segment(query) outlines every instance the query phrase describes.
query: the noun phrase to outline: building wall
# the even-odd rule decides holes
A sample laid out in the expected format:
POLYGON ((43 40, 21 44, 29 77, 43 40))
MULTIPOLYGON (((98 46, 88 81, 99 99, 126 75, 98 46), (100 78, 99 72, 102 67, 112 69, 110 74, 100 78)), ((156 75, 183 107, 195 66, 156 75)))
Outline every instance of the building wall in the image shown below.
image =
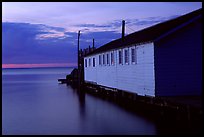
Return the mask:
POLYGON ((153 96, 155 95, 154 62, 154 47, 153 43, 146 43, 148 44, 136 45, 138 46, 132 45, 131 46, 121 49, 117 49, 99 54, 90 56, 85 58, 84 60, 87 59, 95 57, 96 59, 96 67, 85 67, 84 72, 85 70, 85 81, 94 82, 100 85, 127 91, 130 92, 136 93, 140 95, 146 95, 153 96), (99 55, 105 54, 105 58, 108 53, 109 55, 109 60, 111 56, 110 53, 114 51, 114 60, 115 62, 112 66, 111 62, 110 65, 99 65, 99 55), (135 48, 136 50, 136 63, 132 63, 131 56, 131 48, 135 48), (129 59, 128 63, 125 63, 125 49, 127 49, 129 54, 129 59), (119 50, 122 50, 123 56, 122 60, 123 58, 122 64, 119 64, 119 50))
MULTIPOLYGON (((109 87, 116 88, 117 88, 116 81, 116 64, 111 65, 109 62, 109 65, 105 64, 105 65, 98 65, 99 64, 98 62, 97 70, 97 84, 109 87)), ((109 59, 110 57, 110 52, 106 52, 104 53, 105 57, 105 60, 107 60, 106 57, 107 54, 109 54, 109 59)), ((117 54, 115 52, 117 51, 112 51, 115 54, 113 55, 117 54)), ((98 60, 99 62, 99 55, 96 56, 98 56, 98 60)), ((103 56, 103 54, 99 54, 102 56, 103 56)), ((116 57, 115 55, 114 59, 114 61, 116 57)))
POLYGON ((202 87, 202 35, 201 31, 202 29, 201 19, 192 24, 179 30, 165 38, 155 43, 155 74, 156 84, 155 82, 156 88, 156 96, 166 96, 189 95, 201 95, 202 87))
POLYGON ((93 59, 94 57, 96 62, 94 63, 97 63, 97 59, 96 56, 91 56, 93 57, 86 58, 86 62, 84 58, 84 73, 85 71, 84 75, 84 79, 90 82, 96 82, 97 80, 97 67, 93 67, 93 59), (91 65, 89 65, 89 58, 91 61, 91 65))

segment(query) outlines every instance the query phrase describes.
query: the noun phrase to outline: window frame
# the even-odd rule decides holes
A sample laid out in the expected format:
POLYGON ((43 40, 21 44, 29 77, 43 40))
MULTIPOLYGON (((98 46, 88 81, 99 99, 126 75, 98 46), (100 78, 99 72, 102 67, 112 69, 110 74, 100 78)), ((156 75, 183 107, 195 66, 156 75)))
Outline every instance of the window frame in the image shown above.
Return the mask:
POLYGON ((109 58, 110 60, 109 51, 106 55, 106 64, 109 65, 110 65, 110 63, 109 58))
POLYGON ((111 63, 109 64, 114 65, 115 61, 114 54, 114 50, 113 52, 112 50, 110 59, 111 63))
POLYGON ((102 64, 102 58, 100 53, 99 58, 99 66, 103 65, 102 64))
POLYGON ((91 67, 91 58, 89 58, 89 67, 91 67))
POLYGON ((129 64, 129 50, 130 49, 126 48, 124 50, 124 62, 125 64, 129 64))
POLYGON ((136 47, 135 46, 131 48, 131 63, 133 64, 137 64, 137 59, 136 54, 137 56, 136 51, 136 47), (133 49, 134 51, 134 57, 133 56, 132 52, 133 54, 133 49), (133 60, 134 59, 134 62, 133 60))
POLYGON ((94 56, 93 59, 93 67, 96 67, 95 58, 94 56))
POLYGON ((124 50, 120 49, 118 51, 118 63, 119 65, 123 65, 123 51, 124 50), (120 55, 121 55, 121 56, 120 57, 120 55))
POLYGON ((85 66, 87 69, 87 59, 85 59, 85 66))
POLYGON ((103 57, 102 61, 103 60, 102 62, 104 66, 106 64, 105 59, 105 54, 103 54, 102 59, 103 57))

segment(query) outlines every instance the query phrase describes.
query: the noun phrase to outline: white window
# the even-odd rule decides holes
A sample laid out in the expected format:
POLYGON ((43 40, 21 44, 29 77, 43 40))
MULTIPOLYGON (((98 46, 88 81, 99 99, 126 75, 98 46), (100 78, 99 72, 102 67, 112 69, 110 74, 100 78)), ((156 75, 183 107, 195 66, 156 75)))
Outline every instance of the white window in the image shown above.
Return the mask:
POLYGON ((89 58, 89 67, 91 67, 91 58, 89 58))
POLYGON ((136 63, 136 50, 137 49, 133 48, 131 50, 131 60, 133 64, 136 63))
POLYGON ((128 64, 129 60, 129 54, 128 49, 125 49, 125 64, 128 64))
POLYGON ((119 64, 122 64, 122 50, 119 50, 119 64))
POLYGON ((109 65, 109 53, 107 53, 107 59, 106 57, 107 61, 107 65, 109 65))
POLYGON ((95 67, 95 58, 93 58, 93 67, 95 67))
POLYGON ((87 67, 87 59, 85 59, 85 67, 87 67))
POLYGON ((105 65, 105 54, 103 54, 103 65, 105 65))
POLYGON ((99 65, 102 65, 101 59, 101 55, 99 55, 99 65))
POLYGON ((111 52, 111 64, 114 65, 114 52, 111 52))

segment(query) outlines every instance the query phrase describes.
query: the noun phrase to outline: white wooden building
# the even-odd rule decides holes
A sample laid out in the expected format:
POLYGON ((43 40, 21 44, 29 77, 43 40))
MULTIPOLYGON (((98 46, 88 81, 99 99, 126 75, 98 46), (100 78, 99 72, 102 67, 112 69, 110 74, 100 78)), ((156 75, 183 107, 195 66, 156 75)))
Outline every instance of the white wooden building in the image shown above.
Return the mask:
MULTIPOLYGON (((202 54, 200 50, 202 41, 201 36, 201 9, 185 15, 153 26, 118 39, 104 45, 84 57, 84 80, 87 82, 107 87, 135 93, 139 95, 157 96, 174 95, 188 95, 201 94, 201 85, 199 84, 188 87, 179 87, 179 84, 183 84, 177 82, 177 79, 185 83, 192 83, 192 81, 183 79, 183 74, 179 75, 181 70, 177 68, 182 67, 182 63, 187 64, 190 66, 201 67, 203 65, 200 62, 196 64, 194 60, 201 60, 200 55, 202 54), (184 38, 189 40, 194 37, 196 38, 184 44, 187 52, 181 56, 182 49, 178 48, 182 42, 180 39, 184 38), (160 58, 168 60, 173 58, 175 62, 181 64, 181 65, 176 68, 172 67, 173 63, 168 64, 160 58), (185 62, 185 61, 178 62, 180 56, 185 59, 188 58, 192 58, 192 61, 185 62), (198 56, 194 55, 190 56, 192 46, 198 56), (166 73, 162 73, 162 66, 168 66, 166 73), (173 36, 174 45, 170 46, 169 45, 172 41, 173 36), (166 77, 166 82, 162 84, 162 82, 166 77), (165 53, 173 53, 166 56, 169 54, 162 55, 165 53), (176 82, 172 82, 172 79, 176 79, 176 82), (163 53, 159 51, 164 49, 163 53), (168 90, 164 88, 168 86, 168 90), (173 89, 176 92, 172 92, 173 89), (175 72, 175 76, 173 76, 175 72)), ((186 72, 185 74, 196 74, 191 76, 191 80, 197 79, 201 84, 201 79, 200 75, 202 72, 201 68, 196 70, 191 68, 186 67, 182 69, 186 72), (198 73, 193 72, 198 70, 198 73)))

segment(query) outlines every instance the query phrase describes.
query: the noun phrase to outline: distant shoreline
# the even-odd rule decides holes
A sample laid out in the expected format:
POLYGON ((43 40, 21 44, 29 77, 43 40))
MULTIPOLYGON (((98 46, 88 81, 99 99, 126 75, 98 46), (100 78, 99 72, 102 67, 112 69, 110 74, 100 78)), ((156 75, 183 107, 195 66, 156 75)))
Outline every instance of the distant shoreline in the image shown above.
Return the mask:
POLYGON ((72 66, 66 67, 62 66, 64 67, 29 67, 15 68, 2 68, 2 70, 5 69, 42 69, 55 68, 74 68, 78 66, 72 66))

